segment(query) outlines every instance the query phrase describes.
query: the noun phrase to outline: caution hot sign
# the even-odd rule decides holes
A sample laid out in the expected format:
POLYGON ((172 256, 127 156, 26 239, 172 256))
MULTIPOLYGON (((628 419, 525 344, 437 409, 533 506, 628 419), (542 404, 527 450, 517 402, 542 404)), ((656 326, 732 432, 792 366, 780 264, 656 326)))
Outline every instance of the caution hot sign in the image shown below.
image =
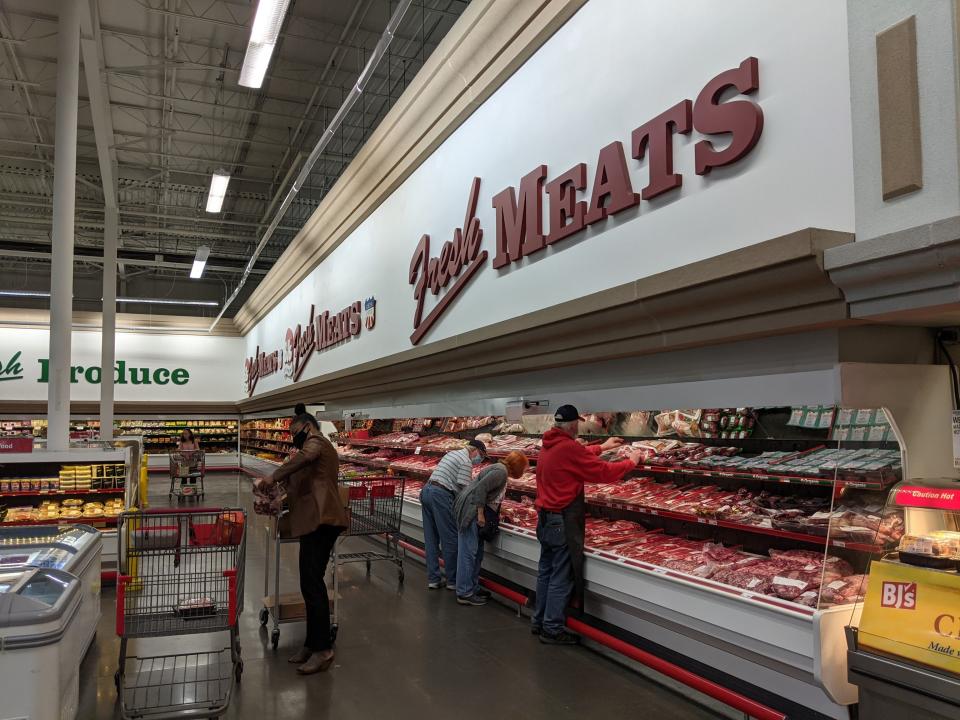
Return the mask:
POLYGON ((859 641, 862 646, 903 657, 960 675, 960 577, 956 574, 902 564, 890 561, 874 561, 871 566, 868 591, 865 600, 859 631, 859 641))

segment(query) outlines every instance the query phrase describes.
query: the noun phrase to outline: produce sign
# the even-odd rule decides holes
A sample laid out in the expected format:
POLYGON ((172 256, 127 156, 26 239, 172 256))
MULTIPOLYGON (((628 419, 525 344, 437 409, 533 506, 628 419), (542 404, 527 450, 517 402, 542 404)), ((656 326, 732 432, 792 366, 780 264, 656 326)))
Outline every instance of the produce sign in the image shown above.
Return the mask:
MULTIPOLYGON (((694 130, 704 137, 693 144, 695 174, 706 175, 714 168, 730 165, 745 157, 758 143, 763 127, 763 113, 759 105, 749 100, 723 98, 732 89, 744 96, 759 89, 759 69, 756 57, 747 57, 738 67, 726 70, 707 82, 694 101, 686 98, 633 130, 629 139, 630 158, 645 162, 648 170, 647 184, 635 193, 627 158, 627 150, 621 140, 611 142, 598 151, 592 185, 588 186, 587 165, 582 162, 549 179, 547 164, 538 165, 521 179, 518 190, 510 185, 492 197, 496 220, 495 254, 491 262, 494 269, 504 268, 580 232, 608 217, 682 187, 682 175, 674 171, 674 134, 688 135, 694 130), (544 192, 547 200, 548 232, 544 227, 544 192)), ((463 225, 454 231, 452 240, 445 241, 437 257, 430 257, 430 235, 422 235, 409 264, 408 281, 414 288, 415 308, 411 343, 417 345, 487 260, 487 250, 480 251, 483 233, 476 214, 480 182, 478 176, 472 181, 463 225), (424 318, 425 294, 439 295, 443 289, 443 295, 424 318)))
POLYGON ((954 673, 960 673, 960 578, 957 574, 883 560, 876 560, 871 564, 869 585, 859 628, 859 641, 862 646, 898 656, 954 673))

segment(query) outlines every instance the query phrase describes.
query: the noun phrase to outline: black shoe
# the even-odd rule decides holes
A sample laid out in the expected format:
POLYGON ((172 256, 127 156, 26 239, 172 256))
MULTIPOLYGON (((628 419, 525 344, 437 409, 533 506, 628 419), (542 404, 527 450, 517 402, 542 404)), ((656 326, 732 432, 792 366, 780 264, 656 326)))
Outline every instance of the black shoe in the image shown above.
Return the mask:
POLYGON ((541 631, 539 638, 541 643, 553 645, 578 645, 581 639, 578 635, 564 631, 556 634, 550 634, 541 631))
POLYGON ((474 594, 469 596, 458 596, 457 599, 458 604, 476 606, 482 606, 487 603, 487 599, 474 594))
POLYGON ((531 625, 531 626, 530 630, 532 635, 538 636, 541 635, 542 631, 542 627, 538 625, 531 625))
POLYGON ((474 595, 483 598, 488 599, 493 595, 490 591, 484 588, 480 587, 475 591, 474 595))

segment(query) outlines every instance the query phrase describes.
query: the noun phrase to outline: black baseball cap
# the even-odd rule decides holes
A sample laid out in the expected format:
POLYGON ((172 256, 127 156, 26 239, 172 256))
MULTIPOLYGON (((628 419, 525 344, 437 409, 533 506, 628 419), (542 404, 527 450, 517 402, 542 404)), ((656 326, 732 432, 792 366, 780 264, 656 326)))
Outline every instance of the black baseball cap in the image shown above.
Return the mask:
POLYGON ((468 441, 468 445, 474 447, 480 452, 481 456, 486 457, 487 451, 485 444, 481 441, 475 439, 468 441))
POLYGON ((568 404, 558 407, 554 416, 555 422, 571 422, 575 420, 583 421, 584 419, 579 413, 576 407, 568 404))

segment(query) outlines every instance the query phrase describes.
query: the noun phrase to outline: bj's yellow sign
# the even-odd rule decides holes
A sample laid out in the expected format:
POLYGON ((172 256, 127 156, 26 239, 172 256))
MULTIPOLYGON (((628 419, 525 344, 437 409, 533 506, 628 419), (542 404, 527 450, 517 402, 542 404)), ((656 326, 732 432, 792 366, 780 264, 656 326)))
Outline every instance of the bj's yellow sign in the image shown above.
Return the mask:
POLYGON ((871 565, 868 588, 859 629, 859 641, 862 646, 900 656, 954 673, 960 673, 960 575, 907 565, 896 562, 876 560, 871 565))

